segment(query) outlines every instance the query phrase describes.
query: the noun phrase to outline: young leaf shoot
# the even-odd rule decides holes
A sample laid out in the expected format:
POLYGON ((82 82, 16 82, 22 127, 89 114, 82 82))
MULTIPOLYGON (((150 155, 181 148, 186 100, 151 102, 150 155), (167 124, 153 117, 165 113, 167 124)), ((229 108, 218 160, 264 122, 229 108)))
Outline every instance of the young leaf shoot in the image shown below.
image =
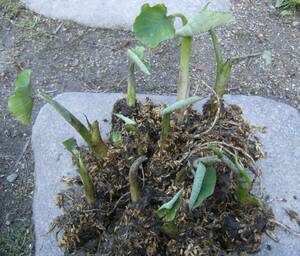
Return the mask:
POLYGON ((162 144, 163 146, 166 142, 170 132, 170 119, 171 113, 182 109, 187 106, 195 103, 199 101, 204 98, 202 98, 197 96, 195 96, 182 100, 178 101, 162 110, 160 114, 162 118, 162 144))
MULTIPOLYGON (((27 125, 30 123, 31 113, 32 113, 33 101, 34 96, 32 95, 31 76, 31 72, 29 69, 25 69, 18 75, 15 81, 14 94, 9 98, 8 103, 8 107, 11 114, 18 120, 27 125)), ((82 137, 98 158, 103 158, 107 152, 104 149, 106 146, 102 140, 97 140, 94 138, 99 138, 100 132, 95 125, 93 131, 88 129, 87 127, 57 101, 53 99, 49 96, 41 92, 40 92, 35 96, 45 101, 53 107, 82 137), (101 149, 99 152, 99 147, 101 149)))
POLYGON ((210 165, 206 168, 204 164, 202 162, 198 162, 198 164, 194 179, 194 183, 193 183, 191 195, 189 201, 189 207, 191 211, 201 205, 203 201, 214 193, 216 182, 216 172, 214 168, 210 165))
POLYGON ((138 66, 141 70, 143 72, 147 75, 150 75, 149 66, 145 61, 144 58, 144 47, 136 47, 128 50, 127 54, 129 61, 129 75, 128 79, 127 100, 127 105, 131 107, 135 107, 136 103, 136 84, 135 71, 135 67, 138 66))
POLYGON ((165 218, 166 221, 169 222, 173 221, 175 218, 178 210, 181 206, 183 197, 183 189, 182 189, 178 192, 177 192, 175 196, 168 202, 162 205, 158 210, 158 214, 159 218, 165 218))
POLYGON ((85 190, 86 199, 89 205, 93 205, 95 201, 95 191, 94 186, 89 175, 83 160, 80 153, 77 149, 78 147, 75 139, 73 138, 69 138, 63 142, 63 144, 68 151, 73 155, 79 173, 85 190))

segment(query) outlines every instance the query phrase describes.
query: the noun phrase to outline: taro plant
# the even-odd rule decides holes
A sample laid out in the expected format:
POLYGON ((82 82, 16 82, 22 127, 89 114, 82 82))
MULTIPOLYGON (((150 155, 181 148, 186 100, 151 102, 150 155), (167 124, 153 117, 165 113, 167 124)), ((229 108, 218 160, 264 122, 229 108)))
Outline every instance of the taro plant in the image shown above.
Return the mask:
MULTIPOLYGON (((212 29, 208 32, 210 32, 211 37, 214 48, 216 59, 217 65, 216 76, 214 86, 214 90, 220 98, 223 98, 226 89, 228 85, 232 70, 233 65, 238 63, 246 59, 257 57, 262 57, 265 61, 268 66, 272 63, 272 57, 270 52, 266 50, 258 51, 260 52, 252 53, 244 56, 228 58, 225 62, 222 53, 221 46, 214 30, 212 29)), ((212 112, 216 111, 217 105, 217 101, 214 96, 212 99, 212 112)))
POLYGON ((129 60, 129 70, 128 68, 129 74, 128 78, 127 99, 127 105, 131 107, 135 107, 136 103, 136 87, 135 68, 136 66, 140 68, 141 71, 147 75, 150 75, 149 66, 147 62, 145 61, 144 56, 144 47, 139 46, 132 49, 128 49, 127 55, 129 60))
POLYGON ((137 123, 132 119, 125 116, 121 114, 115 113, 115 117, 116 116, 124 122, 126 130, 129 131, 133 131, 134 133, 137 129, 136 127, 137 123))
POLYGON ((139 168, 147 159, 147 157, 145 156, 141 156, 135 160, 131 166, 129 172, 129 179, 130 189, 131 199, 132 203, 137 203, 141 200, 142 196, 142 193, 139 187, 138 179, 138 175, 137 173, 139 168))
POLYGON ((189 66, 192 44, 193 38, 194 36, 225 25, 232 23, 234 19, 232 14, 229 12, 214 11, 208 10, 208 3, 203 9, 197 13, 189 20, 181 13, 176 13, 172 15, 167 15, 167 7, 163 4, 158 4, 151 7, 147 4, 143 4, 140 15, 136 18, 133 29, 137 38, 146 45, 151 48, 155 48, 162 42, 166 40, 171 39, 177 36, 181 37, 180 59, 179 78, 177 93, 177 100, 182 100, 188 98, 190 90, 189 71, 189 66), (180 18, 182 22, 182 27, 176 30, 174 24, 175 18, 180 18))
POLYGON ((196 208, 201 205, 203 201, 214 193, 216 182, 216 171, 213 166, 214 165, 209 165, 205 166, 201 161, 198 161, 196 171, 194 175, 194 180, 192 188, 192 190, 189 201, 189 209, 192 210, 196 208))
POLYGON ((176 217, 177 212, 180 208, 182 206, 183 198, 183 189, 181 189, 181 190, 177 192, 173 198, 169 201, 165 203, 158 209, 157 213, 158 217, 165 220, 165 224, 160 228, 163 233, 170 235, 176 235, 180 232, 179 231, 178 227, 175 225, 174 220, 176 217))
POLYGON ((204 98, 202 98, 197 96, 195 96, 182 100, 178 101, 162 110, 160 114, 162 118, 162 127, 161 144, 162 146, 166 144, 170 131, 171 127, 170 126, 170 121, 171 113, 176 112, 174 111, 180 110, 187 106, 195 103, 199 101, 204 98))
POLYGON ((236 176, 238 181, 238 187, 236 188, 235 195, 239 202, 243 204, 252 204, 261 207, 262 205, 261 201, 256 197, 251 195, 250 192, 253 186, 251 179, 248 174, 247 172, 236 155, 234 160, 235 162, 232 161, 229 157, 224 154, 220 148, 214 145, 210 145, 209 147, 222 162, 230 169, 231 169, 236 176))
POLYGON ((98 121, 94 121, 91 125, 87 120, 88 124, 88 128, 81 122, 77 118, 58 102, 46 94, 39 91, 35 96, 32 92, 31 75, 31 70, 25 68, 17 77, 14 83, 14 94, 9 97, 8 104, 8 108, 10 112, 14 117, 25 125, 29 125, 32 113, 33 104, 34 100, 38 98, 44 100, 54 108, 82 137, 89 147, 94 153, 97 158, 101 159, 105 157, 108 149, 101 137, 98 121))
POLYGON ((78 148, 76 140, 73 138, 71 138, 64 141, 63 144, 67 150, 71 153, 78 169, 78 172, 82 181, 85 190, 86 200, 89 205, 93 205, 95 202, 95 189, 87 170, 87 169, 79 151, 78 148))

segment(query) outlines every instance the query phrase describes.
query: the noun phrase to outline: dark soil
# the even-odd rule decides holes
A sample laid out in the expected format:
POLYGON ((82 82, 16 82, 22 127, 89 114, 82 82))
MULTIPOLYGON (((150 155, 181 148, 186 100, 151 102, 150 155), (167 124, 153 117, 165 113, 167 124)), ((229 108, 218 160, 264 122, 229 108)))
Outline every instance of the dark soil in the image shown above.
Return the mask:
MULTIPOLYGON (((7 98, 12 92, 12 84, 20 68, 29 67, 33 68, 33 82, 34 90, 43 90, 53 95, 68 91, 111 92, 124 92, 126 88, 125 78, 127 74, 126 48, 135 44, 132 34, 127 32, 88 28, 68 21, 53 20, 39 15, 27 9, 17 0, 0 0, 0 189, 1 193, 0 200, 0 255, 29 255, 33 253, 34 238, 32 234, 32 213, 31 208, 34 184, 33 171, 34 167, 30 146, 31 129, 21 125, 10 116, 7 110, 7 98), (18 174, 17 179, 11 183, 7 181, 7 177, 14 173, 18 174)), ((271 50, 273 57, 273 64, 269 67, 265 66, 261 60, 252 60, 236 66, 227 92, 235 94, 258 95, 277 99, 300 109, 300 49, 299 38, 300 34, 299 15, 282 18, 269 0, 261 1, 232 0, 233 8, 236 19, 236 25, 218 33, 226 56, 241 55, 265 48, 271 50)), ((178 54, 179 40, 163 44, 159 48, 147 53, 151 60, 152 77, 145 79, 138 74, 138 92, 157 94, 175 94, 179 59, 178 54)), ((208 91, 203 84, 212 85, 215 69, 212 45, 207 34, 195 39, 191 61, 192 90, 205 95, 208 91)), ((33 120, 34 120, 43 103, 39 103, 34 109, 33 120)))
POLYGON ((216 114, 210 113, 209 105, 205 105, 203 115, 188 107, 184 114, 184 119, 179 122, 174 114, 172 118, 171 133, 166 144, 161 144, 161 120, 160 113, 162 106, 155 105, 150 101, 138 105, 136 109, 128 108, 124 99, 117 102, 114 108, 114 112, 128 115, 137 122, 137 130, 130 130, 114 115, 112 131, 120 131, 122 135, 122 142, 116 146, 111 140, 107 157, 100 161, 87 151, 85 159, 89 174, 95 187, 97 200, 93 206, 88 205, 85 200, 82 188, 78 191, 73 187, 65 193, 59 195, 58 201, 60 206, 64 207, 65 213, 56 220, 55 225, 58 231, 62 232, 63 236, 59 243, 69 254, 78 251, 99 255, 218 255, 222 251, 245 252, 253 253, 259 251, 262 233, 271 226, 267 221, 272 215, 269 210, 256 204, 241 204, 234 195, 239 183, 236 173, 221 163, 214 164, 217 174, 217 182, 214 194, 204 201, 202 205, 192 211, 188 210, 187 204, 193 184, 192 166, 195 159, 213 154, 208 145, 213 144, 221 148, 231 159, 233 154, 237 154, 243 165, 248 167, 248 171, 256 171, 251 160, 261 157, 258 140, 254 137, 249 125, 244 122, 240 108, 234 105, 226 106, 222 105, 220 115, 213 128, 209 130, 216 114), (157 211, 160 206, 168 201, 182 188, 184 189, 184 202, 173 223, 167 223, 157 217, 157 211), (131 204, 128 177, 129 170, 134 161, 142 155, 148 158, 139 172, 140 188, 143 198, 136 204, 131 204), (171 225, 173 232, 162 231, 171 225))

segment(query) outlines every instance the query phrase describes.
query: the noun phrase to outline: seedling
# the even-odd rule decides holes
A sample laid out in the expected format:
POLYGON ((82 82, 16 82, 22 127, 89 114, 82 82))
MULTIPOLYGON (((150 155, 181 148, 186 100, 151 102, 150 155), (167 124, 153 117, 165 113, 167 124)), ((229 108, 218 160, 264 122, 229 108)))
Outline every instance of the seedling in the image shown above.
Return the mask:
POLYGON ((77 149, 78 147, 75 138, 71 138, 64 141, 63 144, 67 150, 71 153, 74 159, 84 187, 85 191, 86 199, 89 205, 93 205, 95 201, 95 191, 94 186, 89 175, 83 160, 80 153, 77 149))
POLYGON ((202 98, 197 96, 195 96, 182 100, 178 101, 162 110, 160 114, 162 118, 162 132, 161 143, 163 146, 166 142, 170 132, 170 121, 171 113, 176 112, 174 111, 180 110, 184 108, 189 105, 193 104, 199 101, 204 98, 202 98))
MULTIPOLYGON (((212 28, 209 32, 210 32, 211 37, 214 47, 217 65, 216 77, 214 87, 214 89, 217 94, 220 98, 223 98, 224 94, 229 82, 233 65, 250 58, 258 57, 262 57, 266 62, 269 66, 272 62, 272 57, 270 52, 266 50, 263 50, 259 52, 250 54, 244 56, 238 57, 234 57, 230 58, 225 61, 222 55, 222 53, 221 46, 217 37, 216 34, 212 28)), ((217 108, 217 101, 213 96, 212 101, 212 111, 215 112, 217 108)))
POLYGON ((210 145, 210 149, 214 152, 223 163, 234 172, 239 182, 238 186, 235 192, 235 195, 238 200, 243 204, 252 204, 261 207, 262 205, 261 201, 257 198, 249 194, 253 186, 251 179, 246 171, 240 162, 236 154, 235 159, 235 163, 228 157, 224 154, 223 153, 221 149, 214 145, 210 145))
POLYGON ((114 131, 111 136, 112 140, 115 145, 119 145, 120 144, 122 140, 122 136, 120 132, 118 131, 114 131))
POLYGON ((136 127, 137 123, 134 120, 127 117, 121 114, 115 114, 115 116, 116 116, 122 120, 124 122, 126 130, 129 131, 134 131, 132 132, 136 131, 137 128, 136 127))
POLYGON ((233 15, 229 12, 212 11, 208 10, 208 4, 202 10, 197 13, 189 20, 182 14, 178 13, 167 16, 167 7, 163 4, 158 4, 151 7, 147 4, 143 4, 140 15, 136 19, 134 25, 134 31, 137 38, 146 45, 151 48, 157 47, 161 42, 179 36, 182 38, 180 53, 180 59, 179 78, 177 94, 177 101, 189 98, 190 85, 189 80, 189 66, 191 51, 193 37, 198 34, 229 24, 234 20, 233 15), (174 24, 175 18, 180 18, 182 22, 182 27, 176 31, 174 24))
POLYGON ((192 210, 196 208, 201 205, 204 200, 213 194, 215 189, 216 183, 216 171, 211 164, 206 167, 201 161, 198 161, 198 164, 196 172, 194 176, 194 181, 193 183, 191 195, 189 201, 189 209, 192 210))
POLYGON ((146 156, 142 156, 140 157, 134 161, 130 168, 129 173, 129 179, 130 187, 131 199, 132 203, 138 203, 140 200, 142 196, 142 193, 139 187, 137 173, 139 168, 147 159, 147 157, 146 156))
POLYGON ((176 194, 171 200, 164 204, 159 208, 157 213, 159 217, 159 218, 163 218, 168 222, 170 222, 174 220, 176 216, 176 214, 178 210, 181 206, 183 198, 183 189, 180 190, 180 191, 176 193, 176 194))
POLYGON ((136 84, 135 71, 135 67, 138 66, 142 72, 146 74, 146 75, 150 75, 149 66, 145 60, 144 57, 144 47, 136 47, 128 50, 127 54, 129 61, 129 75, 128 79, 127 100, 127 105, 131 107, 135 107, 136 103, 136 84))
POLYGON ((33 103, 35 98, 39 98, 47 102, 78 132, 98 158, 101 159, 106 156, 107 150, 107 145, 103 141, 100 135, 99 125, 96 120, 91 126, 88 122, 89 129, 83 124, 71 113, 58 102, 42 92, 38 92, 35 96, 32 94, 31 75, 31 70, 25 68, 17 77, 14 84, 14 94, 9 97, 8 103, 8 107, 9 111, 14 117, 25 125, 29 125, 32 113, 33 103))

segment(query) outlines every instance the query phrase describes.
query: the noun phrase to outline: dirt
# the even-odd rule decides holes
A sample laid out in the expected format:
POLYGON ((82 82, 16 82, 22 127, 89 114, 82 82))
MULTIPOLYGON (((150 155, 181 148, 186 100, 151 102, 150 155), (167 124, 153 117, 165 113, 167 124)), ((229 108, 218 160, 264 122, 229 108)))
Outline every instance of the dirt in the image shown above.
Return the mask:
MULTIPOLYGON (((26 9, 16 0, 0 0, 0 125, 0 188, 2 192, 0 199, 1 206, 0 225, 1 240, 13 251, 18 241, 25 256, 33 253, 33 243, 31 215, 31 207, 33 192, 33 164, 29 141, 31 129, 23 126, 11 118, 7 110, 7 97, 12 93, 12 83, 20 68, 31 67, 33 71, 33 86, 35 91, 39 89, 54 95, 67 91, 118 92, 127 90, 125 79, 127 74, 126 57, 126 48, 135 44, 132 34, 128 32, 89 28, 71 22, 48 19, 26 9), (22 230, 19 238, 10 239, 11 243, 6 240, 11 232, 18 234, 17 230, 22 230), (18 173, 17 179, 11 183, 6 180, 7 176, 13 173, 18 173), (22 240, 25 235, 25 242, 22 240)), ((285 102, 300 110, 300 72, 299 15, 291 17, 279 17, 278 12, 269 1, 242 1, 232 0, 237 25, 219 32, 226 56, 241 55, 265 48, 271 50, 273 57, 272 67, 265 66, 261 60, 251 60, 235 67, 228 92, 265 96, 285 102)), ((176 90, 178 54, 179 40, 161 45, 157 50, 147 51, 147 55, 151 60, 152 76, 146 79, 138 74, 138 92, 158 94, 174 94, 176 90)), ((209 85, 213 82, 214 64, 213 50, 206 34, 197 38, 194 43, 191 64, 192 90, 204 95, 208 92, 204 84, 209 85)), ((43 103, 38 103, 34 109, 33 121, 43 103)), ((17 255, 12 252, 7 255, 17 255)))
POLYGON ((224 155, 232 159, 234 154, 246 169, 255 172, 253 160, 262 156, 259 146, 259 142, 253 134, 249 125, 244 122, 240 107, 221 105, 217 121, 212 125, 216 113, 210 112, 210 104, 205 105, 203 115, 189 108, 184 112, 183 119, 174 114, 171 117, 171 131, 167 139, 161 140, 161 121, 160 112, 163 107, 155 105, 150 101, 131 109, 126 106, 125 99, 117 101, 113 112, 120 114, 131 113, 129 117, 136 122, 135 129, 130 129, 118 118, 113 118, 112 132, 121 132, 121 142, 115 144, 111 139, 106 157, 100 160, 94 157, 92 152, 88 152, 84 159, 95 190, 96 200, 92 205, 87 203, 81 189, 77 192, 78 184, 65 193, 60 194, 58 200, 60 206, 64 208, 65 214, 57 218, 55 230, 62 233, 62 238, 58 243, 69 253, 80 252, 103 255, 219 255, 222 251, 245 252, 253 253, 259 251, 262 233, 270 226, 268 220, 273 214, 256 198, 250 195, 248 203, 239 201, 236 191, 241 184, 237 172, 222 161, 206 164, 207 172, 217 172, 215 192, 197 208, 189 210, 187 206, 193 182, 192 168, 195 159, 209 157, 215 154, 221 159, 224 155), (180 189, 183 189, 183 202, 174 221, 170 222, 158 219, 157 211, 161 205, 169 201, 180 189), (132 186, 128 180, 128 174, 140 157, 144 160, 138 162, 143 165, 142 171, 137 170, 139 198, 135 203, 132 194, 132 186), (223 153, 217 154, 210 146, 219 147, 223 153))

